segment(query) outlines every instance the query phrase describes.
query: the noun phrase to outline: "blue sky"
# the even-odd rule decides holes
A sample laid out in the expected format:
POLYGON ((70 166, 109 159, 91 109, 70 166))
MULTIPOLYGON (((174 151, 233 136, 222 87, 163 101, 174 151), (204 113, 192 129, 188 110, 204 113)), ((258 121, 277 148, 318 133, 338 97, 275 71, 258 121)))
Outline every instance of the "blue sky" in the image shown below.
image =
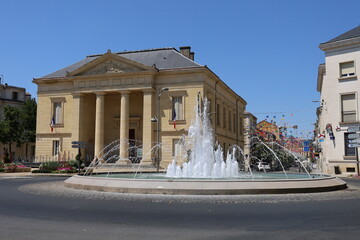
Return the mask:
POLYGON ((315 111, 318 104, 311 102, 320 98, 316 91, 317 69, 318 65, 324 62, 324 53, 317 47, 320 43, 325 42, 359 25, 360 21, 359 15, 360 1, 304 0, 300 1, 282 0, 246 0, 201 1, 189 0, 173 1, 167 0, 139 1, 135 0, 123 1, 100 0, 96 1, 66 0, 61 1, 17 0, 0 0, 0 73, 9 85, 25 87, 32 95, 36 96, 36 85, 32 83, 32 78, 38 78, 74 63, 91 54, 103 53, 110 49, 114 52, 167 47, 191 46, 195 54, 195 61, 212 69, 223 81, 248 102, 247 110, 254 113, 260 121, 268 116, 268 120, 275 120, 280 124, 299 125, 298 135, 311 131, 316 118, 315 111), (345 1, 349 7, 344 8, 345 1))

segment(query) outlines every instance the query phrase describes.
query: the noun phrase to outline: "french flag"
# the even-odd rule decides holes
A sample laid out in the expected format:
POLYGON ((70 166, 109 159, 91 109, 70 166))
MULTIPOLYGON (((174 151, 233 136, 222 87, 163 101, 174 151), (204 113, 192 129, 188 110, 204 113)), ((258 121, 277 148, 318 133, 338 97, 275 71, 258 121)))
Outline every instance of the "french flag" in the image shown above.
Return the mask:
POLYGON ((173 120, 172 118, 174 129, 176 129, 176 112, 174 108, 173 113, 173 120))
POLYGON ((50 126, 51 132, 53 132, 54 126, 55 125, 54 116, 51 121, 50 126))

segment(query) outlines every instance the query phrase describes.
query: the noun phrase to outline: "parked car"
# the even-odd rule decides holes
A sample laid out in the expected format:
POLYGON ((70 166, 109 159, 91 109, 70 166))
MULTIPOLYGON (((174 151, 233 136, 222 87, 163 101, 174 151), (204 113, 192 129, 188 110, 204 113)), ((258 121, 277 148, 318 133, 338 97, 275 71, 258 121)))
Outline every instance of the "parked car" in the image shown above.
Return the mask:
POLYGON ((269 170, 271 169, 269 163, 263 162, 258 162, 256 165, 256 166, 259 171, 262 170, 269 170))

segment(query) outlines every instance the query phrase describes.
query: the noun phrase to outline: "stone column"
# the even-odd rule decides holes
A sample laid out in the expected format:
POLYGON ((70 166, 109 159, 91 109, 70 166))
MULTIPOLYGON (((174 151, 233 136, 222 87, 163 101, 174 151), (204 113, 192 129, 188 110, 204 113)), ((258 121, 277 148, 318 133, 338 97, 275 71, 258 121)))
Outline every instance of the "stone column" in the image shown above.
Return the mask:
POLYGON ((151 150, 153 142, 153 127, 154 123, 151 122, 151 118, 154 117, 153 106, 154 102, 153 100, 155 91, 152 89, 148 90, 144 90, 143 101, 143 122, 142 127, 143 125, 142 144, 143 145, 142 152, 142 157, 143 155, 142 162, 144 164, 152 164, 152 155, 151 150))
POLYGON ((122 91, 120 92, 121 96, 121 100, 120 119, 120 161, 123 160, 128 160, 129 156, 129 148, 128 150, 129 144, 129 95, 130 91, 122 91))
POLYGON ((99 155, 101 151, 104 147, 104 119, 105 99, 105 93, 103 92, 97 92, 96 95, 96 111, 95 116, 96 114, 95 121, 95 144, 94 153, 95 157, 99 157, 99 155))

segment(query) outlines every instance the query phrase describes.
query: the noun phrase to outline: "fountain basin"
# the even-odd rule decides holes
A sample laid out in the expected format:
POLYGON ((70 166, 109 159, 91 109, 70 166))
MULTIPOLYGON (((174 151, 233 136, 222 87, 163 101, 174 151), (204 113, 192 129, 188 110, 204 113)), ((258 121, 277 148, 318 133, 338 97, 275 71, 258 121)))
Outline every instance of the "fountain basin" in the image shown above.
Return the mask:
POLYGON ((225 195, 248 194, 274 194, 322 192, 339 190, 348 188, 346 183, 342 180, 332 176, 326 176, 315 178, 274 179, 220 179, 172 179, 141 179, 121 177, 109 177, 85 176, 75 175, 64 181, 66 187, 78 189, 125 193, 152 194, 190 195, 225 195))

